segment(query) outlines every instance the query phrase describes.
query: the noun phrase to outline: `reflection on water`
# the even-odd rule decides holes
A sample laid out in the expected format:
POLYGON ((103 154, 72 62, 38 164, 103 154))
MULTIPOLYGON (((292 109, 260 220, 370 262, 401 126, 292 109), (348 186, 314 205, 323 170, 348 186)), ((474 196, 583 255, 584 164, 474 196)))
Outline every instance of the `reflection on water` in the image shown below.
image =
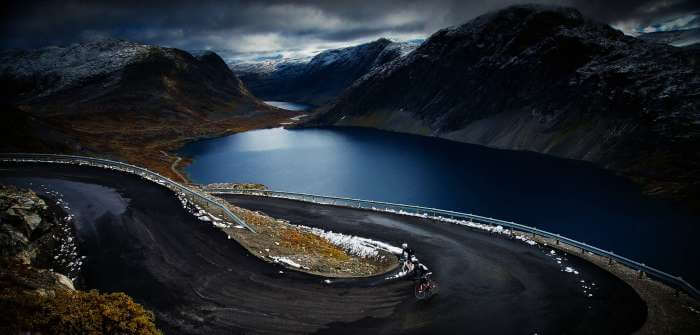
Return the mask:
POLYGON ((279 108, 294 111, 302 111, 310 109, 312 107, 309 105, 289 102, 277 101, 263 101, 265 104, 273 106, 279 108))
POLYGON ((584 162, 560 159, 532 153, 492 149, 431 138, 364 129, 349 129, 345 128, 290 130, 278 128, 252 131, 215 139, 202 140, 188 145, 181 152, 195 159, 185 170, 195 182, 250 182, 263 183, 276 190, 322 194, 412 204, 473 213, 512 221, 544 229, 574 238, 669 271, 700 284, 700 272, 694 263, 698 252, 693 246, 700 229, 694 224, 698 219, 673 208, 668 203, 643 197, 637 185, 584 162))

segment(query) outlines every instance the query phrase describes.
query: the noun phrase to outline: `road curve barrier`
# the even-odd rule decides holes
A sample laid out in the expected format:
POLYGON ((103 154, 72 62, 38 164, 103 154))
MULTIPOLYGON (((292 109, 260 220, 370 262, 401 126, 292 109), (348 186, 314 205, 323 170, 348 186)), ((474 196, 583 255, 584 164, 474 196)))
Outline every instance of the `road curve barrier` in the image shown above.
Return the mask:
POLYGON ((281 198, 320 204, 354 208, 415 216, 438 220, 457 219, 496 226, 500 226, 521 232, 556 240, 556 244, 564 243, 581 250, 581 253, 588 252, 608 259, 609 264, 616 262, 624 265, 638 272, 640 278, 645 275, 656 279, 678 290, 682 290, 700 301, 700 291, 679 276, 675 276, 644 264, 616 254, 579 241, 543 230, 509 221, 453 211, 417 206, 375 201, 290 192, 263 190, 226 189, 215 189, 211 194, 238 194, 281 198))
POLYGON ((245 223, 245 221, 229 210, 226 205, 209 195, 195 190, 188 187, 147 169, 126 163, 113 160, 72 155, 50 154, 20 153, 0 153, 0 161, 11 162, 29 162, 86 165, 116 170, 134 174, 166 187, 175 192, 181 192, 200 205, 205 207, 209 210, 213 208, 235 223, 242 226, 255 233, 254 229, 245 223))

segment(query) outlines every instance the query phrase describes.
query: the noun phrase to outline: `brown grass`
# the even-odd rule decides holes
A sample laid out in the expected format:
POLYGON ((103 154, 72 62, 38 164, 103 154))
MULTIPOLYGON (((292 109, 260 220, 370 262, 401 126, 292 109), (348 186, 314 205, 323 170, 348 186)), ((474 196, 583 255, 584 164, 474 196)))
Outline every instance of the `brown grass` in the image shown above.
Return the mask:
MULTIPOLYGON (((107 117, 102 114, 94 114, 83 117, 70 119, 62 118, 53 119, 52 123, 59 126, 64 132, 76 137, 83 147, 83 151, 95 152, 100 155, 121 160, 150 169, 172 179, 182 182, 188 182, 169 168, 178 156, 172 154, 164 156, 162 152, 171 153, 177 150, 189 141, 201 138, 219 136, 256 129, 276 126, 299 113, 279 110, 272 112, 261 112, 255 115, 240 117, 232 117, 214 120, 203 119, 197 120, 153 120, 131 116, 120 118, 107 117)), ((190 162, 186 158, 179 163, 179 169, 190 162)))
POLYGON ((293 229, 283 229, 281 236, 282 245, 290 249, 300 251, 304 253, 313 252, 321 257, 331 259, 335 262, 346 262, 350 260, 350 256, 343 250, 324 239, 316 235, 308 233, 303 233, 293 229))
POLYGON ((0 261, 0 312, 0 334, 18 334, 26 332, 37 334, 160 334, 154 324, 154 315, 123 293, 103 294, 93 290, 88 292, 70 290, 58 283, 52 272, 37 269, 16 259, 3 257, 0 261))
POLYGON ((0 299, 2 328, 4 334, 15 334, 27 331, 34 333, 59 334, 162 334, 155 327, 153 314, 134 302, 131 298, 123 293, 102 294, 94 290, 87 292, 78 291, 58 290, 49 295, 8 288, 0 291, 0 299))
MULTIPOLYGON (((225 203, 229 209, 254 229, 256 233, 233 227, 223 229, 227 234, 238 242, 254 255, 268 261, 273 261, 275 257, 283 257, 291 260, 303 266, 302 271, 329 277, 361 277, 375 275, 387 272, 398 266, 398 260, 396 256, 382 250, 377 258, 363 258, 349 253, 340 247, 317 235, 304 228, 273 218, 262 213, 252 211, 235 206, 220 198, 220 203, 225 203)), ((207 208, 215 215, 224 216, 213 208, 207 208)))

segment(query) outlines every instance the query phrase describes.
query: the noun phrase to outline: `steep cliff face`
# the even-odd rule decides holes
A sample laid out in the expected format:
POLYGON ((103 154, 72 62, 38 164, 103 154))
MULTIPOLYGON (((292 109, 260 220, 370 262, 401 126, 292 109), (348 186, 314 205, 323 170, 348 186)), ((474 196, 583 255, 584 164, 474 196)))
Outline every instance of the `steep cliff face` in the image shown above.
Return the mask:
POLYGON ((266 100, 290 101, 315 105, 322 105, 334 99, 357 79, 365 74, 375 67, 382 65, 408 54, 418 45, 419 41, 396 43, 384 38, 372 42, 346 48, 326 50, 313 57, 307 62, 295 60, 290 62, 269 61, 252 64, 231 64, 232 68, 256 96, 266 100))
POLYGON ((645 183, 649 192, 697 194, 700 159, 695 149, 700 137, 700 55, 696 49, 675 47, 642 41, 625 35, 609 26, 587 20, 576 9, 528 5, 511 7, 481 16, 463 25, 438 31, 413 52, 406 57, 376 68, 353 84, 334 104, 307 122, 307 126, 321 125, 364 126, 440 137, 504 149, 529 150, 563 157, 597 162, 603 166, 627 173, 645 183))

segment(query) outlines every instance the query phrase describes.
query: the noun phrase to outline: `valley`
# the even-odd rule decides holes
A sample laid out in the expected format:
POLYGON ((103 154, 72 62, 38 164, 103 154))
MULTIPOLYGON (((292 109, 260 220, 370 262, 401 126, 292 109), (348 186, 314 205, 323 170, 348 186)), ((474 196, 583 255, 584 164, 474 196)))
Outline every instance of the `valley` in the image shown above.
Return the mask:
POLYGON ((553 0, 488 2, 422 1, 215 1, 151 3, 16 1, 5 7, 0 43, 0 288, 0 333, 280 334, 695 334, 700 327, 700 279, 695 242, 700 230, 700 6, 686 1, 643 0, 640 4, 573 1, 568 8, 553 0))

